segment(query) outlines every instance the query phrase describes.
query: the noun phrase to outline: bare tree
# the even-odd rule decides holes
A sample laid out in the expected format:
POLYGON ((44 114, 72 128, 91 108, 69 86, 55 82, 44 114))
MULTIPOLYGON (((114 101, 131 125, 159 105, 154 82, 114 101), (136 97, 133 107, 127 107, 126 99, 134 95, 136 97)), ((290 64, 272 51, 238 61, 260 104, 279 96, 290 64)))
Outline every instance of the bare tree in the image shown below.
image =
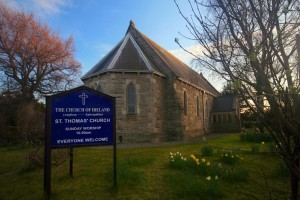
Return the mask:
MULTIPOLYGON (((186 0, 191 9, 189 14, 183 13, 178 2, 174 0, 180 13, 185 20, 191 36, 184 37, 198 41, 204 48, 203 55, 196 55, 191 52, 198 61, 199 66, 216 72, 234 84, 248 106, 257 116, 274 138, 279 153, 291 171, 291 199, 297 199, 298 195, 298 184, 300 176, 299 162, 300 158, 300 111, 299 80, 297 80, 297 61, 296 34, 299 33, 300 21, 300 2, 297 0, 245 0, 186 0), (268 105, 267 111, 264 105, 268 105)), ((180 45, 178 39, 175 40, 180 45)))
POLYGON ((60 37, 58 33, 53 33, 48 26, 35 20, 33 14, 26 14, 25 11, 16 11, 5 6, 4 3, 0 2, 0 70, 8 79, 3 79, 2 83, 8 80, 15 84, 13 88, 14 88, 20 91, 24 101, 30 101, 34 100, 36 95, 42 95, 64 89, 77 80, 76 76, 80 73, 81 65, 75 60, 74 55, 75 51, 73 38, 72 36, 65 40, 60 37))

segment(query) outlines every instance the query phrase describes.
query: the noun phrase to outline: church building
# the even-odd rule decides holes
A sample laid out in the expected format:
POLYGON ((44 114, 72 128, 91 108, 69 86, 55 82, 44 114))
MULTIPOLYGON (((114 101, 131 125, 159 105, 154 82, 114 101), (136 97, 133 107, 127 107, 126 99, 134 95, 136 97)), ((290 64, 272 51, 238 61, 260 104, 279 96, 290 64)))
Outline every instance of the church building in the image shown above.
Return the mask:
POLYGON ((124 142, 151 142, 174 141, 183 141, 198 138, 212 131, 212 114, 214 99, 220 96, 219 92, 200 74, 196 72, 138 30, 132 20, 124 38, 104 57, 90 70, 82 77, 82 82, 87 86, 109 95, 116 97, 116 124, 117 137, 121 136, 124 142))

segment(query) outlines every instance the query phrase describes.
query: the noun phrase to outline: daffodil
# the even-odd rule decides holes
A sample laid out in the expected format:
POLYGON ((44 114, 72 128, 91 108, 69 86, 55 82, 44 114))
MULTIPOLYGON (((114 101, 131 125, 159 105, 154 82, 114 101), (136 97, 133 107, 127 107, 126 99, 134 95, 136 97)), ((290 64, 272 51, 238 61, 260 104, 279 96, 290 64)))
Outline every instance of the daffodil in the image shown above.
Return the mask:
POLYGON ((210 166, 210 162, 207 162, 207 166, 210 166))
POLYGON ((263 146, 265 144, 263 140, 261 143, 263 146))
POLYGON ((211 180, 211 177, 209 176, 205 178, 209 181, 211 180))
POLYGON ((204 158, 200 160, 203 161, 201 162, 205 163, 205 159, 204 158))

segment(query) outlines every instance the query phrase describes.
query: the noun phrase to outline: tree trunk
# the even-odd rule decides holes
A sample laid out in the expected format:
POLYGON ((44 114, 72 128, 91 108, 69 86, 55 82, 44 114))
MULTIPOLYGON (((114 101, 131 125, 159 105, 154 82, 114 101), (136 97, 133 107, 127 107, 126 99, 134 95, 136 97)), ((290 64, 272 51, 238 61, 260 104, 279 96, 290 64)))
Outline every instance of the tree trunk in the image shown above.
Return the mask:
POLYGON ((258 85, 257 88, 258 86, 257 93, 257 107, 258 111, 257 124, 257 128, 259 129, 259 133, 264 133, 264 126, 262 121, 261 120, 263 119, 264 105, 264 98, 262 90, 262 84, 263 86, 261 79, 262 78, 258 75, 256 75, 257 85, 258 85))
POLYGON ((295 160, 294 159, 294 163, 291 163, 291 199, 293 200, 297 200, 298 198, 299 179, 299 174, 295 173, 298 171, 299 173, 299 167, 300 145, 300 141, 297 137, 294 141, 295 146, 293 156, 295 160))
MULTIPOLYGON (((299 182, 299 178, 291 169, 291 200, 297 200, 298 198, 298 190, 299 182)), ((298 164, 298 169, 299 167, 299 162, 298 164)))

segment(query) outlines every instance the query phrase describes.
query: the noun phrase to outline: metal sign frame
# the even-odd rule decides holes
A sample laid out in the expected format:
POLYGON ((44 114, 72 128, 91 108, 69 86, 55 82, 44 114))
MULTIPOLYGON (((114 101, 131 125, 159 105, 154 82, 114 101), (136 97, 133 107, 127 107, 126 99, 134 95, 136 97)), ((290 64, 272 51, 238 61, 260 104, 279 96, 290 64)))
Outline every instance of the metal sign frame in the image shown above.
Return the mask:
POLYGON ((44 167, 44 191, 46 196, 50 198, 51 190, 51 149, 60 148, 70 148, 70 175, 73 176, 73 147, 102 146, 113 145, 114 188, 117 184, 116 167, 116 119, 115 98, 92 89, 85 86, 81 86, 76 88, 50 96, 46 97, 46 123, 44 167), (87 131, 83 131, 84 128, 87 131))

